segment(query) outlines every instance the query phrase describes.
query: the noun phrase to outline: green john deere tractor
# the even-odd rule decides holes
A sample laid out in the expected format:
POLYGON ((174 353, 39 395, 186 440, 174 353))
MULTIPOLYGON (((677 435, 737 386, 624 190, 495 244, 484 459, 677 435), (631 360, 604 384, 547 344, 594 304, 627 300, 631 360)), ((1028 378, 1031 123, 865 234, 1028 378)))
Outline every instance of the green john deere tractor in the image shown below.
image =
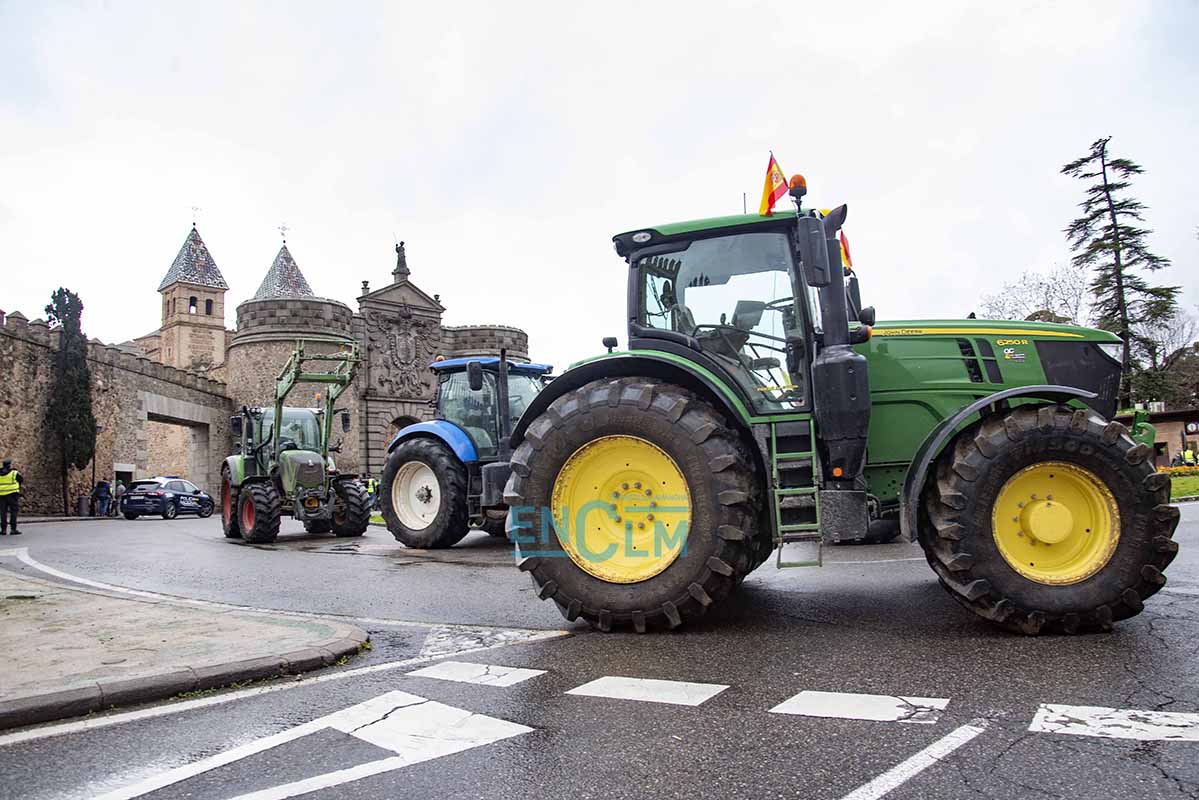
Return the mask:
MULTIPOLYGON (((362 536, 369 524, 370 502, 367 490, 354 474, 339 473, 329 452, 340 452, 340 443, 330 446, 336 401, 352 382, 354 370, 360 359, 356 342, 347 352, 332 355, 306 354, 301 340, 277 379, 273 408, 244 408, 230 420, 237 453, 226 458, 221 473, 221 505, 224 536, 256 543, 272 543, 278 535, 281 517, 287 515, 302 521, 308 533, 333 533, 340 537, 362 536), (299 383, 329 384, 323 409, 284 407, 284 400, 299 383), (308 372, 304 369, 307 362, 333 362, 336 366, 329 372, 308 372)), ((351 428, 349 413, 340 411, 343 434, 351 428)))
POLYGON ((806 186, 798 175, 791 183, 796 212, 715 218, 639 229, 615 236, 616 251, 628 261, 628 352, 614 352, 615 338, 604 339, 609 353, 575 364, 538 395, 515 428, 505 500, 510 507, 508 531, 542 598, 553 600, 568 620, 583 619, 599 629, 677 627, 707 612, 777 549, 779 566, 819 566, 821 545, 901 533, 919 542, 942 585, 959 604, 1006 629, 1027 634, 1101 630, 1138 613, 1166 581, 1163 571, 1178 551, 1172 536, 1180 514, 1169 503, 1169 478, 1154 469, 1152 449, 1115 421, 1121 342, 1111 333, 1068 325, 964 319, 875 323, 875 309, 862 305, 857 277, 843 265, 837 239, 847 208, 820 213, 802 207, 806 186), (809 550, 805 560, 789 560, 794 549, 809 550))

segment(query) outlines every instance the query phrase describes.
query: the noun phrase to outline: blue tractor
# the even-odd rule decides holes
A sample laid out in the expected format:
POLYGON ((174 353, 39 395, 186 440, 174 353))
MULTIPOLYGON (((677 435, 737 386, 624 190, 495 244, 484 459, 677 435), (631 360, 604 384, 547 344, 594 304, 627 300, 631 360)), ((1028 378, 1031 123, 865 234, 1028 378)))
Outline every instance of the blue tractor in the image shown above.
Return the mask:
POLYGON ((380 484, 379 505, 392 536, 409 547, 425 549, 448 548, 462 539, 470 529, 480 528, 494 536, 503 536, 507 512, 502 493, 510 473, 510 437, 513 424, 537 396, 553 368, 546 364, 509 362, 503 350, 500 357, 464 358, 437 361, 430 365, 437 377, 434 420, 406 426, 389 442, 387 459, 380 484))

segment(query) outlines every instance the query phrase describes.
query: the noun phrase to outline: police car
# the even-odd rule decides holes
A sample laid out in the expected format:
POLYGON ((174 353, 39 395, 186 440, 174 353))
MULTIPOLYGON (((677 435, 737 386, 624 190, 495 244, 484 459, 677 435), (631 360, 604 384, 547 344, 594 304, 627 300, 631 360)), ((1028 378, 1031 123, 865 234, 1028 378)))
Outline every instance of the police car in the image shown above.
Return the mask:
POLYGON ((194 514, 205 518, 212 514, 215 506, 213 497, 190 482, 174 476, 161 476, 133 481, 121 499, 120 510, 126 519, 134 520, 143 515, 159 515, 168 520, 173 519, 180 514, 194 514))

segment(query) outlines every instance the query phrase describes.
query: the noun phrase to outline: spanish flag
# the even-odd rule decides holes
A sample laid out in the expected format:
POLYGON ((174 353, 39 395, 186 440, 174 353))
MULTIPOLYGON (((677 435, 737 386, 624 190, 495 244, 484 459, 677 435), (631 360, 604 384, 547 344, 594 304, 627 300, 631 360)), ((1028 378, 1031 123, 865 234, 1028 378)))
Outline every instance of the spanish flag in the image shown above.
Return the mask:
POLYGON ((770 216, 775 203, 788 192, 788 184, 783 172, 771 152, 766 175, 759 212, 759 216, 770 216))
POLYGON ((840 246, 843 265, 850 271, 852 271, 853 266, 847 238, 843 230, 840 233, 840 246))

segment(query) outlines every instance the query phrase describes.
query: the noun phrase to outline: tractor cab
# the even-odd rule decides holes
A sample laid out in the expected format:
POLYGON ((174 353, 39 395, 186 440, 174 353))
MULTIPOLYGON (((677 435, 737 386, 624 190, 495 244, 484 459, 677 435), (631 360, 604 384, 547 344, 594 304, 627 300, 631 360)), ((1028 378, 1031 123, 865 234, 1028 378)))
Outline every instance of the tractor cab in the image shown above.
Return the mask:
MULTIPOLYGON (((430 365, 438 380, 435 402, 435 417, 457 425, 472 440, 478 459, 493 460, 499 452, 502 426, 499 401, 500 392, 499 381, 500 361, 498 357, 462 358, 437 361, 430 365), (476 376, 477 388, 472 388, 472 373, 476 376)), ((507 362, 507 402, 509 418, 517 421, 541 389, 552 367, 546 364, 507 362)))

